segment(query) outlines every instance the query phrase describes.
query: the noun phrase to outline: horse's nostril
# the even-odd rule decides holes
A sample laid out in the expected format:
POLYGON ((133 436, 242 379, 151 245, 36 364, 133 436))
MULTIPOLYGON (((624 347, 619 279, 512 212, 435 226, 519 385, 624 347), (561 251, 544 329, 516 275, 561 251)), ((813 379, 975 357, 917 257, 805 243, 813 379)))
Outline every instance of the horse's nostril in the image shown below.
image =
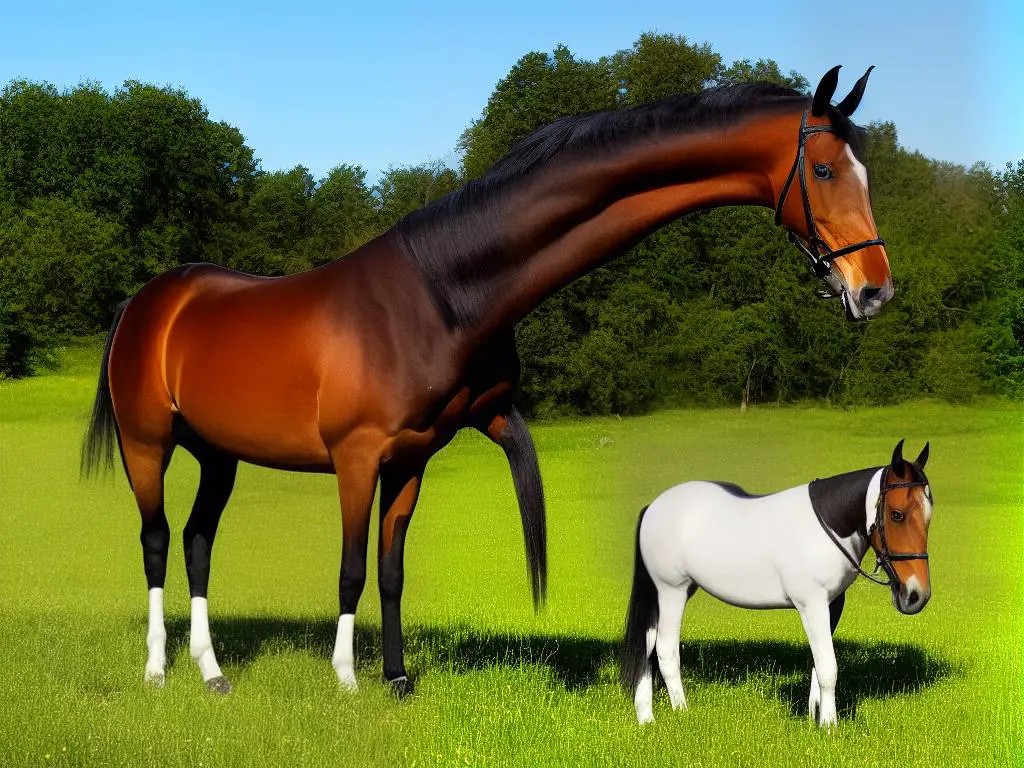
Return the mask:
POLYGON ((907 602, 908 606, 912 606, 916 604, 920 598, 920 594, 916 591, 910 591, 907 597, 907 602))
POLYGON ((875 287, 864 287, 861 292, 861 302, 866 303, 871 301, 881 294, 883 289, 875 287))

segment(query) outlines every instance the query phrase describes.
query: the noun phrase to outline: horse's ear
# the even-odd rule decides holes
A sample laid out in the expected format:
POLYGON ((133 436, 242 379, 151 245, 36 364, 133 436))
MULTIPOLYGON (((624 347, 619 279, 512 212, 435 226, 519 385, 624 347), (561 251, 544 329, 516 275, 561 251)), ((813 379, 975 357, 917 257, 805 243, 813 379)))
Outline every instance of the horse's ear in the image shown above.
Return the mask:
POLYGON ((838 84, 839 71, 842 65, 837 65, 828 71, 822 78, 818 85, 813 97, 811 113, 814 116, 820 116, 826 113, 838 84))
POLYGON ((904 470, 904 459, 902 453, 904 442, 901 438, 895 449, 892 456, 891 467, 897 475, 902 475, 904 470))
POLYGON ((863 76, 858 80, 849 94, 837 106, 838 111, 848 117, 852 115, 859 105, 861 101, 867 82, 874 65, 871 65, 867 70, 863 76))
POLYGON ((929 444, 927 441, 920 454, 916 460, 915 463, 919 468, 923 470, 927 462, 929 454, 929 444))

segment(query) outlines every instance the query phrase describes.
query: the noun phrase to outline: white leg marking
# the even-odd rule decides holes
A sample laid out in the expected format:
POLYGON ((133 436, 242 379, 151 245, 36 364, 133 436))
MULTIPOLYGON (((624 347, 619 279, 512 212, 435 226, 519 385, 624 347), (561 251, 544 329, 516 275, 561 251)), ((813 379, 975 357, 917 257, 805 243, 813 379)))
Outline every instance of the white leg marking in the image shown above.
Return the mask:
POLYGON ((808 705, 808 712, 811 720, 816 722, 820 706, 820 690, 817 679, 816 670, 812 667, 808 705))
POLYGON ((659 665, 674 710, 688 709, 681 679, 679 650, 682 619, 687 599, 685 585, 682 589, 668 588, 659 591, 659 619, 656 642, 659 665))
POLYGON ((148 654, 144 675, 144 680, 159 686, 163 686, 165 679, 166 653, 166 641, 167 637, 164 620, 163 599, 163 588, 151 588, 148 594, 149 611, 148 620, 147 642, 148 654))
POLYGON ((819 725, 830 728, 837 723, 835 692, 837 677, 837 667, 831 633, 829 609, 827 599, 823 596, 821 600, 811 602, 797 606, 811 649, 814 662, 814 674, 812 678, 812 696, 813 694, 813 681, 818 683, 820 707, 818 718, 819 725))
POLYGON ((646 664, 644 673, 638 685, 634 698, 635 710, 639 724, 654 722, 653 709, 653 690, 652 671, 650 663, 650 658, 655 649, 657 633, 657 627, 653 627, 647 632, 646 643, 646 664))
POLYGON ((332 665, 338 676, 340 684, 344 687, 354 691, 358 689, 354 668, 354 614, 342 614, 339 619, 334 650, 332 658, 332 665))
POLYGON ((190 654, 198 665, 204 682, 223 675, 215 658, 209 627, 207 598, 193 597, 191 603, 190 654))

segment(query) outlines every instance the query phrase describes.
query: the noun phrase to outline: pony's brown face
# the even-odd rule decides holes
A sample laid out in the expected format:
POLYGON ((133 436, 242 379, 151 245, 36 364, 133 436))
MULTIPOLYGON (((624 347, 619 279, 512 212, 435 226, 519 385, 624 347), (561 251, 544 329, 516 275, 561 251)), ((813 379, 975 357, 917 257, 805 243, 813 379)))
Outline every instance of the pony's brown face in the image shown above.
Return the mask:
MULTIPOLYGON (((870 202, 867 171, 848 143, 830 133, 821 133, 810 137, 807 143, 804 172, 807 183, 807 193, 818 235, 832 250, 878 238, 870 202)), ((871 245, 833 259, 829 275, 824 279, 836 295, 842 295, 850 319, 869 318, 878 314, 894 292, 887 254, 884 245, 871 245)), ((807 228, 805 223, 797 229, 798 234, 807 237, 811 234, 800 231, 807 228)))
MULTIPOLYGON (((893 488, 885 493, 880 524, 884 524, 884 548, 881 533, 877 527, 872 533, 871 542, 876 552, 897 556, 907 554, 927 554, 929 525, 931 521, 933 505, 930 485, 923 471, 928 455, 927 443, 917 460, 910 462, 902 458, 902 440, 896 450, 888 471, 888 483, 911 483, 910 487, 893 488)), ((893 606, 903 614, 915 614, 921 611, 929 601, 931 595, 929 561, 924 558, 894 559, 891 564, 893 606)))

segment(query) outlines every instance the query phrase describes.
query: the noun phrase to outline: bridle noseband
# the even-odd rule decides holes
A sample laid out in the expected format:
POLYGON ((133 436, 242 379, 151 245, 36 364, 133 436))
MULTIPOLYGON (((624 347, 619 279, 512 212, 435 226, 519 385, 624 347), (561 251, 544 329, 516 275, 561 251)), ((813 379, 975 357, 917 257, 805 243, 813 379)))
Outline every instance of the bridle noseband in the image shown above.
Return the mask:
POLYGON ((814 125, 807 125, 808 111, 804 110, 801 120, 798 138, 798 151, 792 168, 782 189, 775 212, 775 225, 781 225, 783 209, 794 178, 798 176, 808 235, 806 242, 790 230, 787 237, 809 260, 812 271, 816 277, 823 280, 829 276, 832 262, 838 258, 868 247, 878 245, 885 245, 885 241, 879 238, 863 241, 834 250, 818 235, 808 195, 805 167, 805 146, 809 136, 820 133, 839 133, 832 124, 814 125))
POLYGON ((866 532, 870 546, 875 549, 876 563, 872 573, 865 572, 856 560, 839 541, 832 530, 825 522, 816 508, 814 510, 817 520, 839 550, 850 562, 859 574, 880 585, 889 586, 901 583, 892 566, 892 562, 921 559, 929 560, 928 552, 918 553, 893 553, 889 551, 885 533, 885 495, 893 489, 919 487, 928 485, 927 481, 901 481, 894 483, 888 483, 889 467, 883 469, 876 506, 875 522, 866 532), (871 541, 871 535, 876 529, 879 535, 880 548, 875 548, 871 541), (889 581, 884 581, 874 576, 881 567, 889 581))

